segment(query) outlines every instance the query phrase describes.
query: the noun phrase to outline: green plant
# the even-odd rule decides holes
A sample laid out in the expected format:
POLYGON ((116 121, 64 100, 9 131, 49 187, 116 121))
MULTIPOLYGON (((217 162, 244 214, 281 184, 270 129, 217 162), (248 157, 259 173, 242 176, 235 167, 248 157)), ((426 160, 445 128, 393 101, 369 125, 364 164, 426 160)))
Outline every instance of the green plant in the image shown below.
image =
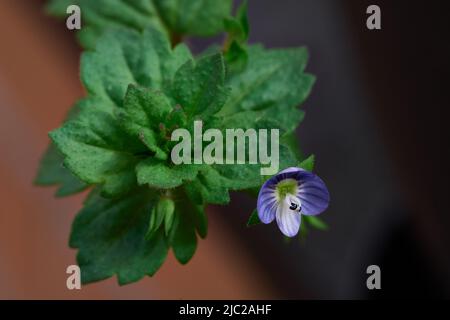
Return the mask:
MULTIPOLYGON (((57 196, 65 196, 90 188, 90 192, 74 222, 69 245, 79 250, 77 260, 82 270, 82 283, 88 283, 117 275, 120 284, 134 282, 146 275, 153 275, 163 263, 170 247, 180 263, 187 263, 194 255, 198 236, 204 238, 207 233, 207 219, 204 208, 209 204, 226 204, 230 201, 229 190, 258 190, 263 181, 259 164, 207 165, 172 165, 169 155, 174 143, 167 138, 174 128, 182 127, 192 131, 192 121, 202 119, 205 128, 275 128, 280 129, 280 168, 299 165, 301 158, 293 133, 305 114, 298 107, 310 93, 315 78, 304 71, 308 57, 306 48, 270 49, 247 43, 249 30, 245 3, 231 16, 231 0, 198 1, 190 0, 97 0, 52 0, 47 7, 50 13, 63 16, 69 3, 81 6, 84 26, 77 36, 85 50, 81 59, 81 79, 88 96, 75 104, 62 126, 49 134, 52 141, 43 158, 36 182, 45 185, 58 184, 57 196), (227 35, 222 47, 213 46, 195 58, 183 40, 187 36, 212 36, 225 31, 227 35)), ((309 158, 301 166, 312 171, 313 158, 309 158)), ((249 225, 259 222, 253 214, 249 225)))

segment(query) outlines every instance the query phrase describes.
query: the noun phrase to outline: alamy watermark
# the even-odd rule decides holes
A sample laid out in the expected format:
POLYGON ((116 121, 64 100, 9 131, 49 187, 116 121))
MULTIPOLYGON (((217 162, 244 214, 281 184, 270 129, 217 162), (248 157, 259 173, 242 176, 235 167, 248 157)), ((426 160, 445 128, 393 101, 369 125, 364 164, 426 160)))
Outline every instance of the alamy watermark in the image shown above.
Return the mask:
POLYGON ((370 275, 367 279, 366 281, 366 285, 369 290, 377 289, 381 289, 381 270, 379 266, 377 265, 371 265, 367 267, 366 272, 366 273, 370 275))
POLYGON ((253 129, 225 129, 225 137, 220 129, 210 128, 203 132, 203 121, 194 121, 193 138, 191 132, 186 129, 182 128, 175 129, 171 135, 171 141, 179 142, 173 148, 171 152, 171 160, 175 165, 184 164, 206 164, 210 165, 215 164, 259 164, 267 166, 260 168, 260 175, 272 175, 277 173, 279 169, 279 129, 270 129, 270 140, 269 138, 269 129, 261 129, 257 130, 253 129), (209 143, 203 148, 203 142, 209 143))
POLYGON ((81 288, 81 271, 79 266, 77 265, 69 265, 66 270, 66 273, 69 274, 66 281, 66 285, 67 289, 72 290, 77 289, 75 290, 80 290, 81 288))
POLYGON ((69 5, 66 10, 66 13, 70 15, 66 18, 66 27, 70 30, 80 30, 81 28, 81 10, 79 6, 77 5, 69 5))
POLYGON ((367 7, 366 12, 367 14, 371 14, 369 15, 366 21, 366 25, 369 30, 380 30, 381 28, 381 10, 379 6, 377 5, 371 5, 367 7))

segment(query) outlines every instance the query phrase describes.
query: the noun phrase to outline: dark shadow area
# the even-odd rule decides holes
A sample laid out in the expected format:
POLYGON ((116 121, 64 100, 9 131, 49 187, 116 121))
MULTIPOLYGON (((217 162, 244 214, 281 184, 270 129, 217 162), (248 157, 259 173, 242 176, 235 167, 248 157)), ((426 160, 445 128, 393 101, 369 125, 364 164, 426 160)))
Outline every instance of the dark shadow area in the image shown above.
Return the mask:
POLYGON ((370 265, 372 261, 379 261, 379 266, 383 272, 381 280, 381 286, 382 290, 367 290, 366 285, 367 274, 363 273, 360 277, 360 290, 363 294, 363 298, 378 299, 395 299, 399 298, 410 299, 424 298, 431 299, 438 299, 445 296, 445 286, 433 269, 422 244, 418 242, 413 226, 409 224, 401 224, 392 228, 392 233, 388 235, 386 243, 378 252, 379 256, 374 255, 365 264, 370 265))
POLYGON ((235 216, 235 212, 251 212, 256 205, 253 199, 235 194, 232 206, 223 210, 224 220, 228 221, 266 269, 285 298, 448 298, 450 290, 450 216, 446 201, 449 191, 447 128, 450 45, 448 41, 449 23, 448 4, 442 0, 423 3, 403 1, 377 1, 382 13, 382 29, 373 31, 366 29, 366 7, 374 3, 367 1, 329 1, 325 0, 281 1, 260 0, 250 5, 250 17, 253 27, 250 40, 274 47, 306 45, 311 53, 307 70, 317 76, 317 82, 310 97, 303 105, 306 115, 297 132, 303 152, 307 155, 313 153, 317 156, 316 172, 327 182, 331 195, 331 206, 322 216, 331 227, 328 232, 312 231, 304 242, 294 241, 287 245, 274 225, 244 228, 247 216, 235 216), (382 291, 369 291, 366 287, 366 267, 372 264, 380 265, 382 274, 382 291))

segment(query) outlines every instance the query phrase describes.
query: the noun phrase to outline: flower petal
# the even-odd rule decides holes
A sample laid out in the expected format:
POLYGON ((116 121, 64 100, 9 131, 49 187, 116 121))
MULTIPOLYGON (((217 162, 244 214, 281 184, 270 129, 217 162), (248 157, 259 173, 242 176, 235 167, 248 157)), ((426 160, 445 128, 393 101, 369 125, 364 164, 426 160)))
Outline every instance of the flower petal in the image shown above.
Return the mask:
POLYGON ((304 170, 303 169, 295 167, 291 167, 287 168, 279 172, 278 174, 282 174, 296 172, 300 170, 304 170))
POLYGON ((267 224, 271 222, 275 219, 276 211, 278 204, 276 197, 275 186, 274 181, 271 179, 265 182, 259 192, 257 203, 257 210, 259 218, 263 223, 267 224))
POLYGON ((284 235, 291 237, 295 236, 299 232, 301 221, 301 214, 296 211, 290 209, 290 200, 288 196, 285 200, 280 203, 277 209, 276 214, 276 218, 278 226, 284 235))
POLYGON ((317 215, 327 209, 330 199, 329 193, 325 184, 318 176, 312 173, 305 171, 299 172, 299 187, 297 195, 301 202, 302 206, 301 213, 307 215, 317 215))

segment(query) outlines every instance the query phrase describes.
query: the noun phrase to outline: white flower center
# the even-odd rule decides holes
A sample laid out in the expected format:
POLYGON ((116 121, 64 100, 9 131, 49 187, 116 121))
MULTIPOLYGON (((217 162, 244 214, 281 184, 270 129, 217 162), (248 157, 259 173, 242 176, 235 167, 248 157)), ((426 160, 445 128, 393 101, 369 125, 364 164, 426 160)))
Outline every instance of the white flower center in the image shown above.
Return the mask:
POLYGON ((289 209, 295 212, 301 212, 301 202, 298 198, 291 194, 287 194, 284 200, 289 209))

